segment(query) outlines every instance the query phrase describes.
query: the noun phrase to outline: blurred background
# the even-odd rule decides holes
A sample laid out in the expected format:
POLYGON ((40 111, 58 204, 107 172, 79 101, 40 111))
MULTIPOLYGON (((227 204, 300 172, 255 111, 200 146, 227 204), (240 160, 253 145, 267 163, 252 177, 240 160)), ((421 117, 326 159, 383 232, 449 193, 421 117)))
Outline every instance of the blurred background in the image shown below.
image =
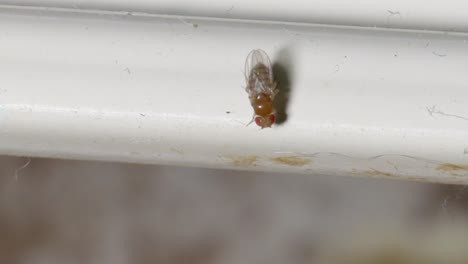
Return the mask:
POLYGON ((360 178, 261 173, 131 164, 43 159, 34 159, 0 156, 0 263, 176 263, 227 263, 451 263, 468 263, 467 189, 462 186, 360 178))

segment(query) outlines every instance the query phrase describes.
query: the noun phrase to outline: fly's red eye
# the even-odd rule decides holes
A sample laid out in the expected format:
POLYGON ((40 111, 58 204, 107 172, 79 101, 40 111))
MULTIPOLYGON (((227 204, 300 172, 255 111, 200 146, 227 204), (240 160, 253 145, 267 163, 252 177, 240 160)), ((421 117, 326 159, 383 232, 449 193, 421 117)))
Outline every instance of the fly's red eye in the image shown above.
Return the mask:
POLYGON ((275 115, 270 115, 269 118, 270 124, 276 123, 275 122, 275 115))
POLYGON ((255 122, 258 126, 263 127, 263 119, 260 117, 255 117, 255 122))

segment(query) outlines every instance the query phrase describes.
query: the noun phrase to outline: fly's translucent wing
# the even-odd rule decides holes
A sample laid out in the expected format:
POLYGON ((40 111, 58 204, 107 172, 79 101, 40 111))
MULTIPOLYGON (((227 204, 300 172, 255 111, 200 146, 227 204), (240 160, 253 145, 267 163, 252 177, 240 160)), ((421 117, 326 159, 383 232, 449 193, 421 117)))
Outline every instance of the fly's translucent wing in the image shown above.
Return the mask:
POLYGON ((249 94, 251 98, 258 94, 263 93, 267 94, 273 97, 275 93, 275 84, 273 78, 272 68, 270 60, 268 56, 264 51, 259 49, 255 49, 250 52, 246 60, 245 67, 245 72, 247 85, 246 90, 249 94))
POLYGON ((245 70, 246 80, 248 80, 251 73, 255 66, 259 65, 257 64, 262 64, 266 66, 266 68, 270 69, 269 78, 273 80, 273 75, 271 71, 272 66, 269 58, 265 51, 264 51, 260 49, 253 49, 248 55, 245 64, 245 70))

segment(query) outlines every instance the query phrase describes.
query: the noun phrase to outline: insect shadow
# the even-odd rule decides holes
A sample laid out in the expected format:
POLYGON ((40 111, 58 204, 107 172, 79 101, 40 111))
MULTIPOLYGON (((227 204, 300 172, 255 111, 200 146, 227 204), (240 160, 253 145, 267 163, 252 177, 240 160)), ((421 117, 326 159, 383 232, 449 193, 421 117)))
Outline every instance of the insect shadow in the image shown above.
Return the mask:
POLYGON ((282 124, 286 122, 288 118, 288 109, 290 98, 292 93, 293 81, 293 56, 290 48, 286 47, 281 49, 278 53, 272 67, 273 74, 277 83, 277 88, 278 92, 275 97, 273 104, 276 111, 276 124, 282 124))

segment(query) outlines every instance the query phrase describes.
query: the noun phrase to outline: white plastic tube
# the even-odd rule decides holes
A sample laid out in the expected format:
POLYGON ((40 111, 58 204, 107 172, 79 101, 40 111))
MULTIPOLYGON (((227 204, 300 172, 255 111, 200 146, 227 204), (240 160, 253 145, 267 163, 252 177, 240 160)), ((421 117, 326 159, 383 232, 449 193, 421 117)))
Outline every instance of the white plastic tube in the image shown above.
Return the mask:
POLYGON ((151 15, 119 14, 104 12, 2 7, 0 14, 0 154, 87 159, 270 171, 279 171, 337 175, 351 175, 455 183, 468 183, 468 79, 466 73, 468 66, 468 36, 464 34, 340 27, 151 15), (261 130, 254 125, 246 126, 253 114, 244 86, 243 66, 247 54, 254 48, 264 48, 276 65, 281 89, 290 88, 290 96, 285 107, 287 118, 282 124, 261 130))

